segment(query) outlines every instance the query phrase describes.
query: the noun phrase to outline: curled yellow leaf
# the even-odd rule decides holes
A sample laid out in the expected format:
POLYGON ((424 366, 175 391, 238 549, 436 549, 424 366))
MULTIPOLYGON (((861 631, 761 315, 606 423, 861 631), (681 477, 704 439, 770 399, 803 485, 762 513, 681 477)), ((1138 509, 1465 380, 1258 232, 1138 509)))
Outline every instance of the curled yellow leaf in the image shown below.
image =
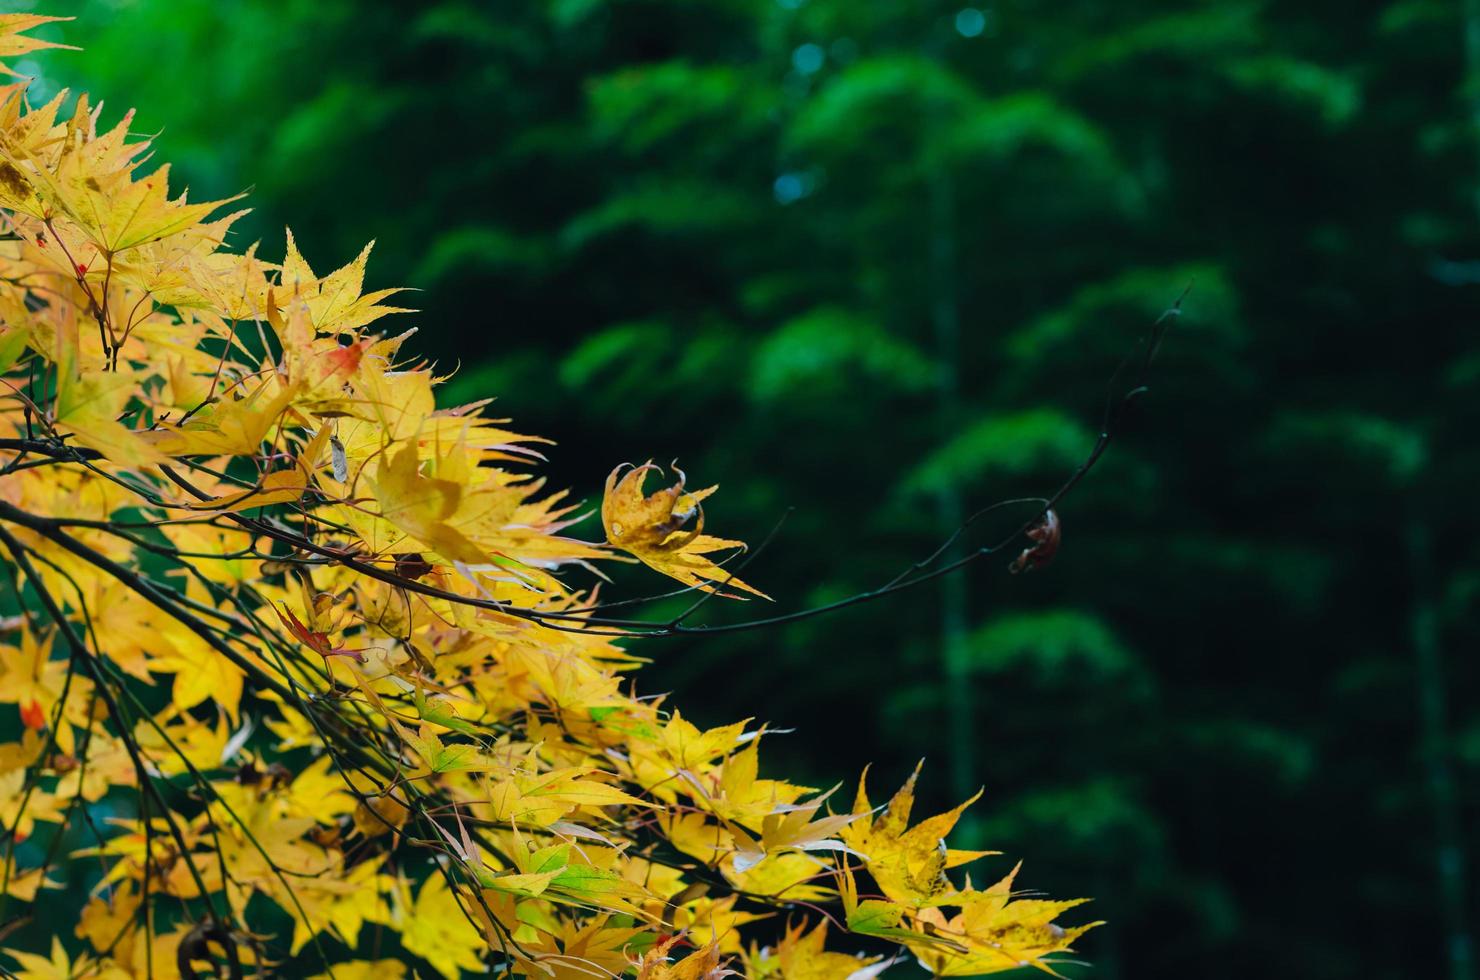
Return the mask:
POLYGON ((705 535, 702 501, 719 489, 717 485, 691 492, 685 490, 686 475, 675 467, 677 483, 648 495, 643 492, 648 473, 662 470, 651 461, 623 472, 627 465, 618 466, 607 478, 602 508, 602 519, 609 543, 627 552, 654 569, 696 589, 733 598, 743 598, 729 590, 741 590, 766 599, 770 597, 726 571, 707 556, 715 551, 745 548, 744 542, 705 535))

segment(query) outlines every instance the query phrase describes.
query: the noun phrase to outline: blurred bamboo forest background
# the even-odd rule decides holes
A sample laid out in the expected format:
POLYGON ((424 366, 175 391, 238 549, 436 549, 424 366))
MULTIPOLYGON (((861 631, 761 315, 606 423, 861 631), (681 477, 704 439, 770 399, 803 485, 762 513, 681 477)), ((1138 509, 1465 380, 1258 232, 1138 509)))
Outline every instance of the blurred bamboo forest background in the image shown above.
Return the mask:
MULTIPOLYGON (((871 762, 882 786, 928 755, 923 787, 942 807, 985 785, 975 840, 1026 860, 1028 881, 1056 893, 1091 893, 1108 921, 1082 948, 1096 978, 1473 977, 1480 776, 1476 488, 1480 488, 1480 1, 1186 0, 557 0, 370 3, 363 0, 53 0, 44 12, 81 15, 51 35, 85 49, 20 65, 44 99, 63 79, 144 111, 137 120, 200 198, 255 187, 242 235, 277 257, 287 223, 316 267, 345 262, 373 237, 375 285, 415 284, 420 348, 451 370, 458 399, 496 395, 523 430, 554 437, 552 477, 594 502, 607 468, 656 456, 724 487, 709 516, 719 532, 756 541, 795 509, 746 577, 793 609, 874 587, 926 553, 975 505, 1052 488, 1092 444, 1110 371, 1157 315, 1195 282, 1132 430, 1062 510, 1066 544, 1049 570, 1013 578, 1006 553, 940 585, 776 630, 651 643, 647 689, 671 691, 705 725, 757 714, 786 729, 788 775, 826 787, 871 762)), ((708 606, 712 622, 771 611, 708 606)), ((638 595, 653 579, 621 575, 616 592, 638 595)))

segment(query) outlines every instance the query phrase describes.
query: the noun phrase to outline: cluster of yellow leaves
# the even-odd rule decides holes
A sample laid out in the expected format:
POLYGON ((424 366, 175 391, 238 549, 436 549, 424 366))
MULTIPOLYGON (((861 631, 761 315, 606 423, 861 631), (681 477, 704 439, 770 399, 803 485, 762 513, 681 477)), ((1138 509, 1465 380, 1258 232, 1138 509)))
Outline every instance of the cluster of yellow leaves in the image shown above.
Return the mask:
MULTIPOLYGON (((877 976, 896 960, 827 950, 827 924, 802 921, 800 905, 836 904, 850 933, 891 941, 942 977, 1048 964, 1084 930, 1052 924, 1071 904, 1015 899, 1011 876, 983 891, 954 885, 946 872, 982 855, 945 846, 961 808, 908 828, 914 778, 877 814, 861 787, 851 811, 831 812, 828 793, 759 775, 764 730, 745 722, 704 730, 630 684, 636 659, 578 579, 617 548, 696 590, 762 595, 708 557, 741 544, 704 534, 702 503, 715 489, 643 491, 651 464, 611 474, 601 512, 608 542, 585 542, 567 533, 583 515, 531 475, 536 443, 472 406, 438 408, 434 370, 404 356, 405 338, 370 330, 399 309, 363 288, 368 249, 340 270, 316 274, 289 237, 281 264, 225 248, 234 215, 170 194, 167 168, 147 169, 148 144, 83 97, 30 106, 23 80, 0 88, 0 543, 21 610, 0 622, 0 705, 14 705, 21 738, 0 745, 1 901, 28 902, 54 881, 47 849, 19 847, 41 828, 71 824, 102 873, 76 922, 47 934, 47 952, 5 951, 20 977, 172 977, 191 963, 225 955, 275 968, 294 958, 333 978, 404 976, 406 964, 373 953, 391 940, 448 979, 502 962, 517 976, 824 980, 877 976), (293 922, 290 935, 261 935, 255 926, 265 900, 293 922)), ((45 46, 24 34, 47 17, 0 15, 0 57, 45 46)))

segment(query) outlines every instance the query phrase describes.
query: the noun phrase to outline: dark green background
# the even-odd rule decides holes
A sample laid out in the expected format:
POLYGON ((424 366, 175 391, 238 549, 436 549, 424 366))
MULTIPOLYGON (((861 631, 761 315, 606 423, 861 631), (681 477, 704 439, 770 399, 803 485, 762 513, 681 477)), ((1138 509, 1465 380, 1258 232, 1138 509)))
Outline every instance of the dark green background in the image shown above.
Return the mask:
MULTIPOLYGON (((687 714, 709 724, 755 714, 796 733, 767 741, 772 768, 825 787, 870 762, 883 791, 925 755, 924 795, 941 807, 985 785, 968 837, 1025 859, 1024 884, 1094 897, 1106 925, 1082 944, 1098 978, 1475 977, 1466 931, 1477 925, 1473 873, 1480 753, 1476 533, 1480 364, 1480 2, 981 0, 702 0, 380 3, 333 0, 57 0, 40 8, 81 18, 50 35, 86 48, 25 61, 43 97, 64 79, 128 107, 198 197, 256 188, 240 235, 277 257, 289 223, 311 261, 327 271, 376 237, 372 283, 417 285, 419 348, 451 370, 458 398, 495 395, 523 429, 556 438, 550 475, 594 503, 614 463, 678 457, 696 479, 724 485, 708 513, 716 532, 757 541, 792 507, 781 534, 745 574, 780 603, 705 609, 712 622, 814 604, 877 585, 932 549, 965 509, 1054 486, 1091 444, 1110 372, 1149 322, 1196 280, 1127 437, 1063 507, 1064 550, 1046 572, 1013 578, 1003 554, 946 583, 782 629, 648 643, 647 691, 672 690, 687 714)), ((615 594, 655 591, 655 575, 620 575, 615 594)))

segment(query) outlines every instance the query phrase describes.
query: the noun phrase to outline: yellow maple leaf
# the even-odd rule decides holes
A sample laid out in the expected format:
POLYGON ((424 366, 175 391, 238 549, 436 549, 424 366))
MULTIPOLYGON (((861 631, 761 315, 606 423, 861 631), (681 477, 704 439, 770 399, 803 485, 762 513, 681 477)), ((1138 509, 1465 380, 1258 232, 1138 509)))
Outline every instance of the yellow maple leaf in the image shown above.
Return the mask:
POLYGON ((283 415, 301 392, 293 385, 278 385, 275 381, 256 386, 243 394, 239 389, 204 407, 181 425, 162 426, 148 437, 160 451, 174 455, 199 454, 250 456, 261 452, 271 433, 282 421, 283 415))
MULTIPOLYGON (((52 48, 79 50, 72 46, 24 35, 23 32, 47 23, 72 20, 73 18, 20 13, 0 14, 0 57, 8 57, 41 49, 52 48)), ((0 62, 0 72, 21 78, 25 77, 0 62)))
POLYGON ((6 828, 13 828, 14 840, 23 841, 30 836, 37 821, 56 823, 65 819, 60 799, 43 790, 33 789, 28 794, 26 790, 26 771, 19 769, 0 775, 0 821, 6 828))
POLYGON ((737 871, 733 865, 733 855, 721 864, 721 870, 725 877, 744 893, 778 897, 790 901, 822 901, 836 898, 835 890, 826 884, 829 879, 826 868, 816 857, 794 851, 767 856, 764 860, 745 871, 737 871))
POLYGON ((114 462, 134 466, 164 462, 164 456, 143 441, 138 434, 119 421, 119 417, 138 388, 140 377, 131 371, 75 371, 69 360, 58 365, 57 392, 53 410, 53 420, 59 429, 71 434, 79 445, 95 450, 114 462))
POLYGON ((867 771, 861 776, 854 809, 859 818, 838 834, 849 848, 865 857, 868 870, 886 896, 897 902, 919 907, 937 904, 955 892, 954 887, 945 875, 945 871, 995 852, 950 850, 945 844, 945 837, 955 825, 963 811, 980 797, 980 792, 953 809, 927 819, 908 829, 915 786, 920 770, 919 765, 876 820, 873 816, 865 786, 867 771))
POLYGON ((731 752, 740 744, 748 720, 703 731, 683 717, 676 709, 659 734, 659 744, 666 757, 682 769, 693 769, 731 752))
POLYGON ((866 980, 881 973, 892 961, 882 961, 880 957, 865 958, 824 950, 829 926, 825 921, 808 932, 805 922, 791 925, 775 950, 752 950, 746 957, 746 976, 769 977, 778 980, 866 980))
POLYGON ((623 474, 624 465, 616 468, 607 478, 602 506, 602 519, 609 543, 630 553, 649 566, 696 589, 733 598, 742 598, 725 590, 738 589, 763 598, 770 598, 722 568, 706 555, 725 549, 744 549, 745 543, 703 534, 704 520, 702 501, 719 489, 717 485, 693 492, 685 491, 686 475, 675 467, 679 479, 674 485, 645 496, 644 487, 647 474, 661 469, 650 461, 623 474))
MULTIPOLYGON (((53 634, 38 635, 28 628, 22 628, 19 647, 0 646, 0 703, 14 703, 19 707, 21 720, 27 729, 39 731, 50 726, 57 702, 66 685, 68 669, 67 660, 51 658, 53 634)), ((63 744, 64 751, 71 751, 72 741, 68 737, 63 744)))
POLYGON ((6 948, 3 952, 19 964, 20 972, 11 975, 23 980, 71 980, 75 976, 72 963, 58 937, 53 936, 49 957, 6 948))
POLYGON ((402 980, 406 974, 406 965, 398 960, 384 959, 375 961, 365 960, 357 960, 332 964, 332 973, 318 973, 310 980, 402 980))
POLYGON ((810 787, 800 786, 782 781, 758 778, 759 769, 758 750, 760 738, 755 738, 742 750, 729 755, 718 773, 717 790, 707 793, 705 802, 710 810, 724 820, 756 825, 766 816, 797 802, 804 795, 815 790, 810 787))
POLYGON ((135 892, 132 881, 126 881, 107 895, 95 895, 82 909, 75 933, 80 938, 85 938, 98 952, 107 952, 115 946, 119 937, 134 928, 141 899, 135 892))
POLYGON ((846 851, 848 847, 833 838, 845 827, 856 819, 856 815, 846 814, 817 817, 823 797, 804 804, 781 806, 763 818, 759 840, 736 825, 728 825, 739 846, 734 859, 734 870, 743 873, 769 856, 786 849, 809 851, 831 850, 846 851))
POLYGON ((539 774, 514 773, 507 777, 489 782, 489 795, 493 810, 493 819, 527 826, 546 827, 565 817, 579 807, 599 807, 613 805, 644 807, 651 805, 633 797, 615 786, 587 777, 599 771, 591 767, 572 767, 539 774))
MULTIPOLYGON (((294 930, 289 955, 297 955, 317 932, 329 928, 346 944, 353 947, 365 922, 390 924, 390 909, 384 895, 390 893, 394 880, 379 869, 383 858, 377 857, 356 865, 341 878, 328 874, 294 883, 291 895, 283 888, 283 894, 271 893, 280 906, 294 918, 294 930)), ((337 964, 334 969, 337 976, 341 969, 337 964)))
POLYGON ((392 288, 362 294, 365 269, 374 241, 367 244, 355 260, 321 279, 317 278, 299 251, 293 233, 288 229, 286 252, 280 279, 286 300, 305 302, 312 326, 320 333, 331 334, 352 330, 389 314, 411 312, 406 309, 381 305, 380 301, 402 290, 392 288))
POLYGON ((482 970, 481 953, 486 947, 477 929, 467 918, 455 893, 450 890, 442 875, 434 872, 421 887, 411 908, 405 911, 400 921, 402 943, 409 952, 424 959, 439 973, 450 980, 458 980, 464 970, 477 971, 482 970))
POLYGON ((975 976, 1031 966, 1053 976, 1059 976, 1048 957, 1056 953, 1069 951, 1076 938, 1103 923, 1096 922, 1069 928, 1059 926, 1052 921, 1064 911, 1086 903, 1087 899, 1056 901, 1011 898, 1012 887, 1020 865, 985 892, 963 891, 952 904, 959 904, 962 912, 951 918, 935 908, 920 911, 917 922, 934 935, 951 937, 952 945, 935 944, 916 950, 920 962, 938 976, 975 976))
POLYGON ((722 967, 720 946, 716 943, 711 943, 675 961, 673 955, 674 947, 683 941, 682 937, 672 936, 662 941, 647 952, 638 964, 637 980, 719 980, 724 977, 737 975, 731 970, 722 967))
POLYGON ((414 538, 424 546, 453 561, 478 564, 488 561, 490 555, 448 522, 458 511, 463 498, 464 485, 457 480, 423 474, 415 440, 410 440, 378 466, 373 484, 383 518, 414 538))
POLYGON ((617 977, 631 967, 631 959, 626 949, 641 929, 607 925, 606 915, 587 922, 562 922, 549 931, 541 931, 511 951, 515 960, 514 971, 517 976, 537 977, 541 980, 589 980, 594 977, 617 977))

